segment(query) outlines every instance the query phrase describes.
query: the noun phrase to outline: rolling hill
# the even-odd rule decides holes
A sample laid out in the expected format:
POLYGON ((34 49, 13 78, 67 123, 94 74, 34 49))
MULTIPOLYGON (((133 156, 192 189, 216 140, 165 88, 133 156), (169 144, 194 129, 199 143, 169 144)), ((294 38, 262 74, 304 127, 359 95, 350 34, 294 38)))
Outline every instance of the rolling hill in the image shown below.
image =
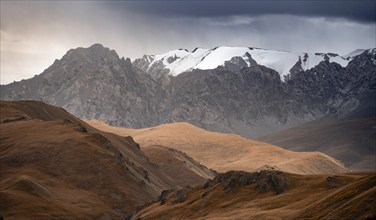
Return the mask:
POLYGON ((372 173, 344 174, 332 176, 324 175, 301 175, 291 174, 275 171, 264 171, 253 173, 231 171, 217 176, 214 180, 210 180, 204 185, 193 188, 188 188, 172 191, 164 191, 158 200, 138 209, 130 219, 200 219, 211 220, 218 219, 222 220, 227 219, 351 219, 374 219, 376 215, 376 175, 372 173))
POLYGON ((35 101, 0 101, 0 176, 0 214, 6 219, 124 219, 138 206, 155 199, 165 189, 175 188, 189 184, 202 184, 206 179, 214 177, 215 173, 194 161, 183 153, 176 151, 169 151, 164 148, 160 149, 150 149, 150 155, 162 153, 166 161, 170 161, 170 166, 178 170, 165 169, 167 163, 149 158, 141 151, 138 144, 130 137, 121 137, 113 134, 100 131, 69 114, 63 109, 35 101), (179 179, 176 179, 176 172, 179 172, 179 179))
POLYGON ((268 135, 258 140, 277 145, 289 150, 296 151, 319 151, 338 159, 344 163, 346 167, 352 170, 376 170, 376 117, 370 117, 360 118, 358 117, 339 120, 335 119, 318 120, 285 130, 268 135))
POLYGON ((147 153, 150 147, 159 146, 167 147, 181 151, 189 155, 200 163, 219 172, 224 172, 232 170, 236 170, 253 171, 266 168, 282 170, 286 172, 302 174, 327 173, 334 173, 345 172, 346 170, 342 163, 320 152, 306 152, 302 153, 289 151, 273 145, 262 142, 249 140, 238 135, 205 131, 188 123, 179 123, 165 124, 151 128, 139 129, 132 129, 113 127, 99 121, 86 120, 87 123, 101 130, 117 134, 121 136, 131 136, 140 144, 141 148, 147 153))

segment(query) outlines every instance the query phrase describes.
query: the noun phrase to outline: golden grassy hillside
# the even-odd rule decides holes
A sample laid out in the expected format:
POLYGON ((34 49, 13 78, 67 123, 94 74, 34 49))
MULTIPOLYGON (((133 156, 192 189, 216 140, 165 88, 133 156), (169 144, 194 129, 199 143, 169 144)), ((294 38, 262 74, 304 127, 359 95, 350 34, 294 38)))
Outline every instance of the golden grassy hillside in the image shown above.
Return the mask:
MULTIPOLYGON (((141 150, 131 137, 123 137, 100 131, 69 114, 62 109, 36 101, 0 101, 0 215, 7 219, 124 219, 138 206, 158 197, 162 190, 177 187, 189 178, 191 184, 199 184, 205 182, 207 177, 213 177, 214 173, 204 167, 200 167, 197 162, 192 161, 189 166, 182 161, 190 159, 180 152, 172 152, 168 154, 163 154, 165 160, 178 170, 180 177, 176 179, 177 171, 165 169, 165 163, 157 164, 152 162, 141 150)), ((156 154, 166 151, 166 149, 148 149, 156 154)))
POLYGON ((162 146, 178 150, 186 153, 199 162, 207 167, 220 172, 225 172, 231 170, 236 170, 253 171, 272 167, 279 170, 292 173, 303 174, 332 173, 336 173, 345 172, 346 170, 342 163, 320 152, 292 152, 273 145, 262 142, 250 140, 237 135, 205 131, 188 123, 179 123, 165 124, 151 128, 139 129, 132 129, 113 127, 99 121, 91 120, 85 121, 95 127, 101 130, 117 134, 123 136, 131 136, 140 144, 141 148, 146 150, 153 146, 162 146))
POLYGON ((344 219, 372 219, 376 217, 376 175, 371 173, 355 174, 342 174, 334 176, 322 175, 300 175, 271 171, 267 172, 263 171, 255 174, 238 172, 232 172, 221 174, 211 181, 202 186, 178 191, 164 192, 158 200, 139 210, 130 219, 196 219, 201 220, 260 219, 344 219))

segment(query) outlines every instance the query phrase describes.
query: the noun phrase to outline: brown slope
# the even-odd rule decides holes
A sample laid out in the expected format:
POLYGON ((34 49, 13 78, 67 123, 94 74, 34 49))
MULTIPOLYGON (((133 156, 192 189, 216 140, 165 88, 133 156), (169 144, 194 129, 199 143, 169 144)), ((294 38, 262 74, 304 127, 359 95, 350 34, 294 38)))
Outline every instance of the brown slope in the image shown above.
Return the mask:
POLYGON ((370 219, 376 217, 375 195, 376 179, 376 174, 343 174, 335 176, 317 175, 299 175, 266 171, 255 173, 246 173, 237 171, 221 174, 204 185, 195 188, 163 193, 158 201, 151 203, 134 214, 131 219, 258 219, 370 219))
MULTIPOLYGON (((135 207, 131 203, 142 204, 143 200, 151 200, 159 191, 151 186, 148 191, 143 190, 140 183, 141 179, 137 176, 133 177, 132 173, 126 170, 127 166, 121 160, 116 158, 118 154, 110 145, 106 146, 105 137, 77 131, 79 127, 73 125, 68 126, 62 121, 39 121, 34 119, 32 120, 1 124, 1 189, 2 213, 6 219, 36 218, 43 219, 75 217, 82 218, 97 218, 104 214, 113 217, 125 215, 135 207), (120 215, 115 214, 114 210, 118 210, 120 215), (76 209, 70 209, 71 206, 76 206, 76 209), (90 212, 91 208, 98 211, 90 212)), ((136 159, 132 155, 131 160, 136 159)))
POLYGON ((319 120, 308 123, 263 137, 258 140, 260 140, 283 147, 286 149, 296 151, 319 151, 341 160, 347 167, 353 170, 376 170, 376 133, 375 129, 376 123, 376 118, 356 118, 340 120, 336 119, 319 120))
POLYGON ((56 107, 51 105, 47 105, 42 102, 36 101, 1 101, 0 122, 7 123, 15 121, 23 121, 33 119, 37 119, 45 121, 60 120, 69 120, 72 122, 84 124, 78 119, 68 113, 62 108, 56 107))
MULTIPOLYGON (((0 179, 0 214, 7 219, 89 219, 104 218, 123 219, 136 207, 156 198, 162 190, 177 187, 179 184, 156 164, 150 161, 131 137, 122 137, 109 133, 102 132, 92 127, 61 109, 41 102, 29 101, 18 101, 14 102, 0 101, 0 179)), ((196 184, 203 182, 203 178, 199 179, 196 184)), ((192 177, 197 175, 190 173, 192 177)))
POLYGON ((362 178, 345 186, 340 189, 307 207, 299 212, 294 218, 301 219, 370 219, 376 217, 376 175, 374 174, 362 178))
POLYGON ((187 123, 180 123, 166 124, 151 128, 139 129, 132 129, 112 127, 100 121, 86 121, 91 125, 99 129, 125 136, 130 135, 138 142, 143 149, 148 149, 148 147, 157 145, 175 149, 186 153, 199 162, 209 168, 222 172, 233 170, 255 171, 266 166, 288 172, 304 174, 345 172, 346 170, 342 164, 336 160, 324 154, 317 152, 311 152, 299 153, 286 150, 273 145, 257 141, 246 139, 238 135, 209 132, 187 123))
POLYGON ((204 184, 208 179, 214 178, 217 173, 213 170, 211 170, 195 161, 195 160, 186 154, 177 150, 160 146, 149 146, 148 148, 144 148, 143 150, 150 160, 152 162, 158 165, 161 170, 169 176, 173 178, 177 185, 183 187, 183 186, 204 184))

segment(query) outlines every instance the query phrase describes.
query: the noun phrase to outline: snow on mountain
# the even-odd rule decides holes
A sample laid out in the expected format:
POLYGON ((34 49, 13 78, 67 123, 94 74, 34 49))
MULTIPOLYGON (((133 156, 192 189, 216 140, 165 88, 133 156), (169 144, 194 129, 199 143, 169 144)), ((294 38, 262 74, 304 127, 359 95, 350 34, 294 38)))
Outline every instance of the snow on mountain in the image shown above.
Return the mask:
POLYGON ((248 66, 251 65, 247 53, 259 64, 275 70, 280 74, 281 78, 290 73, 290 69, 300 60, 301 69, 305 71, 314 67, 322 61, 327 60, 330 62, 335 62, 345 67, 352 58, 353 57, 347 58, 331 53, 297 53, 282 51, 270 50, 257 48, 239 47, 230 47, 223 46, 210 49, 197 48, 191 52, 182 49, 170 51, 166 53, 148 56, 136 60, 135 63, 141 68, 146 71, 157 74, 162 72, 175 76, 194 69, 201 69, 203 70, 214 69, 219 66, 223 66, 226 61, 231 61, 232 58, 237 57, 241 57, 246 62, 248 66))
POLYGON ((210 69, 214 69, 217 67, 225 64, 225 61, 229 61, 234 57, 241 57, 245 60, 249 67, 248 57, 247 59, 246 54, 249 50, 249 48, 243 47, 219 47, 213 49, 199 64, 194 67, 196 69, 204 69, 202 70, 210 69))
POLYGON ((348 54, 343 56, 342 57, 346 59, 351 59, 358 55, 359 55, 365 51, 365 49, 357 49, 348 54))
POLYGON ((150 57, 151 61, 148 67, 148 71, 153 68, 160 63, 162 63, 165 69, 169 69, 169 74, 175 76, 181 73, 191 70, 200 63, 205 56, 212 51, 208 49, 196 48, 193 52, 189 52, 186 50, 181 49, 177 50, 170 51, 164 54, 158 54, 150 57))
POLYGON ((373 48, 366 50, 367 52, 368 53, 372 55, 373 55, 371 59, 374 65, 376 65, 376 48, 373 48))

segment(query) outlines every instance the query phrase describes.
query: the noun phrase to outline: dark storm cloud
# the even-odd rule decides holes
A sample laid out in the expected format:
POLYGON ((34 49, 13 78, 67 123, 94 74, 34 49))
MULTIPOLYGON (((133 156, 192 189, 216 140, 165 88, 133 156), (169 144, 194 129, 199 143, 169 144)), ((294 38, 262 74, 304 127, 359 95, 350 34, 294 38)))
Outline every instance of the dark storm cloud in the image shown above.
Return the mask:
POLYGON ((114 2, 103 3, 117 10, 122 10, 124 9, 136 12, 156 15, 161 16, 171 16, 204 17, 221 17, 237 15, 241 15, 258 16, 268 14, 278 14, 304 16, 342 18, 364 22, 376 22, 376 1, 354 0, 353 1, 347 0, 328 1, 320 0, 316 1, 306 0, 285 1, 281 0, 277 1, 273 0, 239 1, 189 1, 185 0, 175 1, 136 1, 114 2))

